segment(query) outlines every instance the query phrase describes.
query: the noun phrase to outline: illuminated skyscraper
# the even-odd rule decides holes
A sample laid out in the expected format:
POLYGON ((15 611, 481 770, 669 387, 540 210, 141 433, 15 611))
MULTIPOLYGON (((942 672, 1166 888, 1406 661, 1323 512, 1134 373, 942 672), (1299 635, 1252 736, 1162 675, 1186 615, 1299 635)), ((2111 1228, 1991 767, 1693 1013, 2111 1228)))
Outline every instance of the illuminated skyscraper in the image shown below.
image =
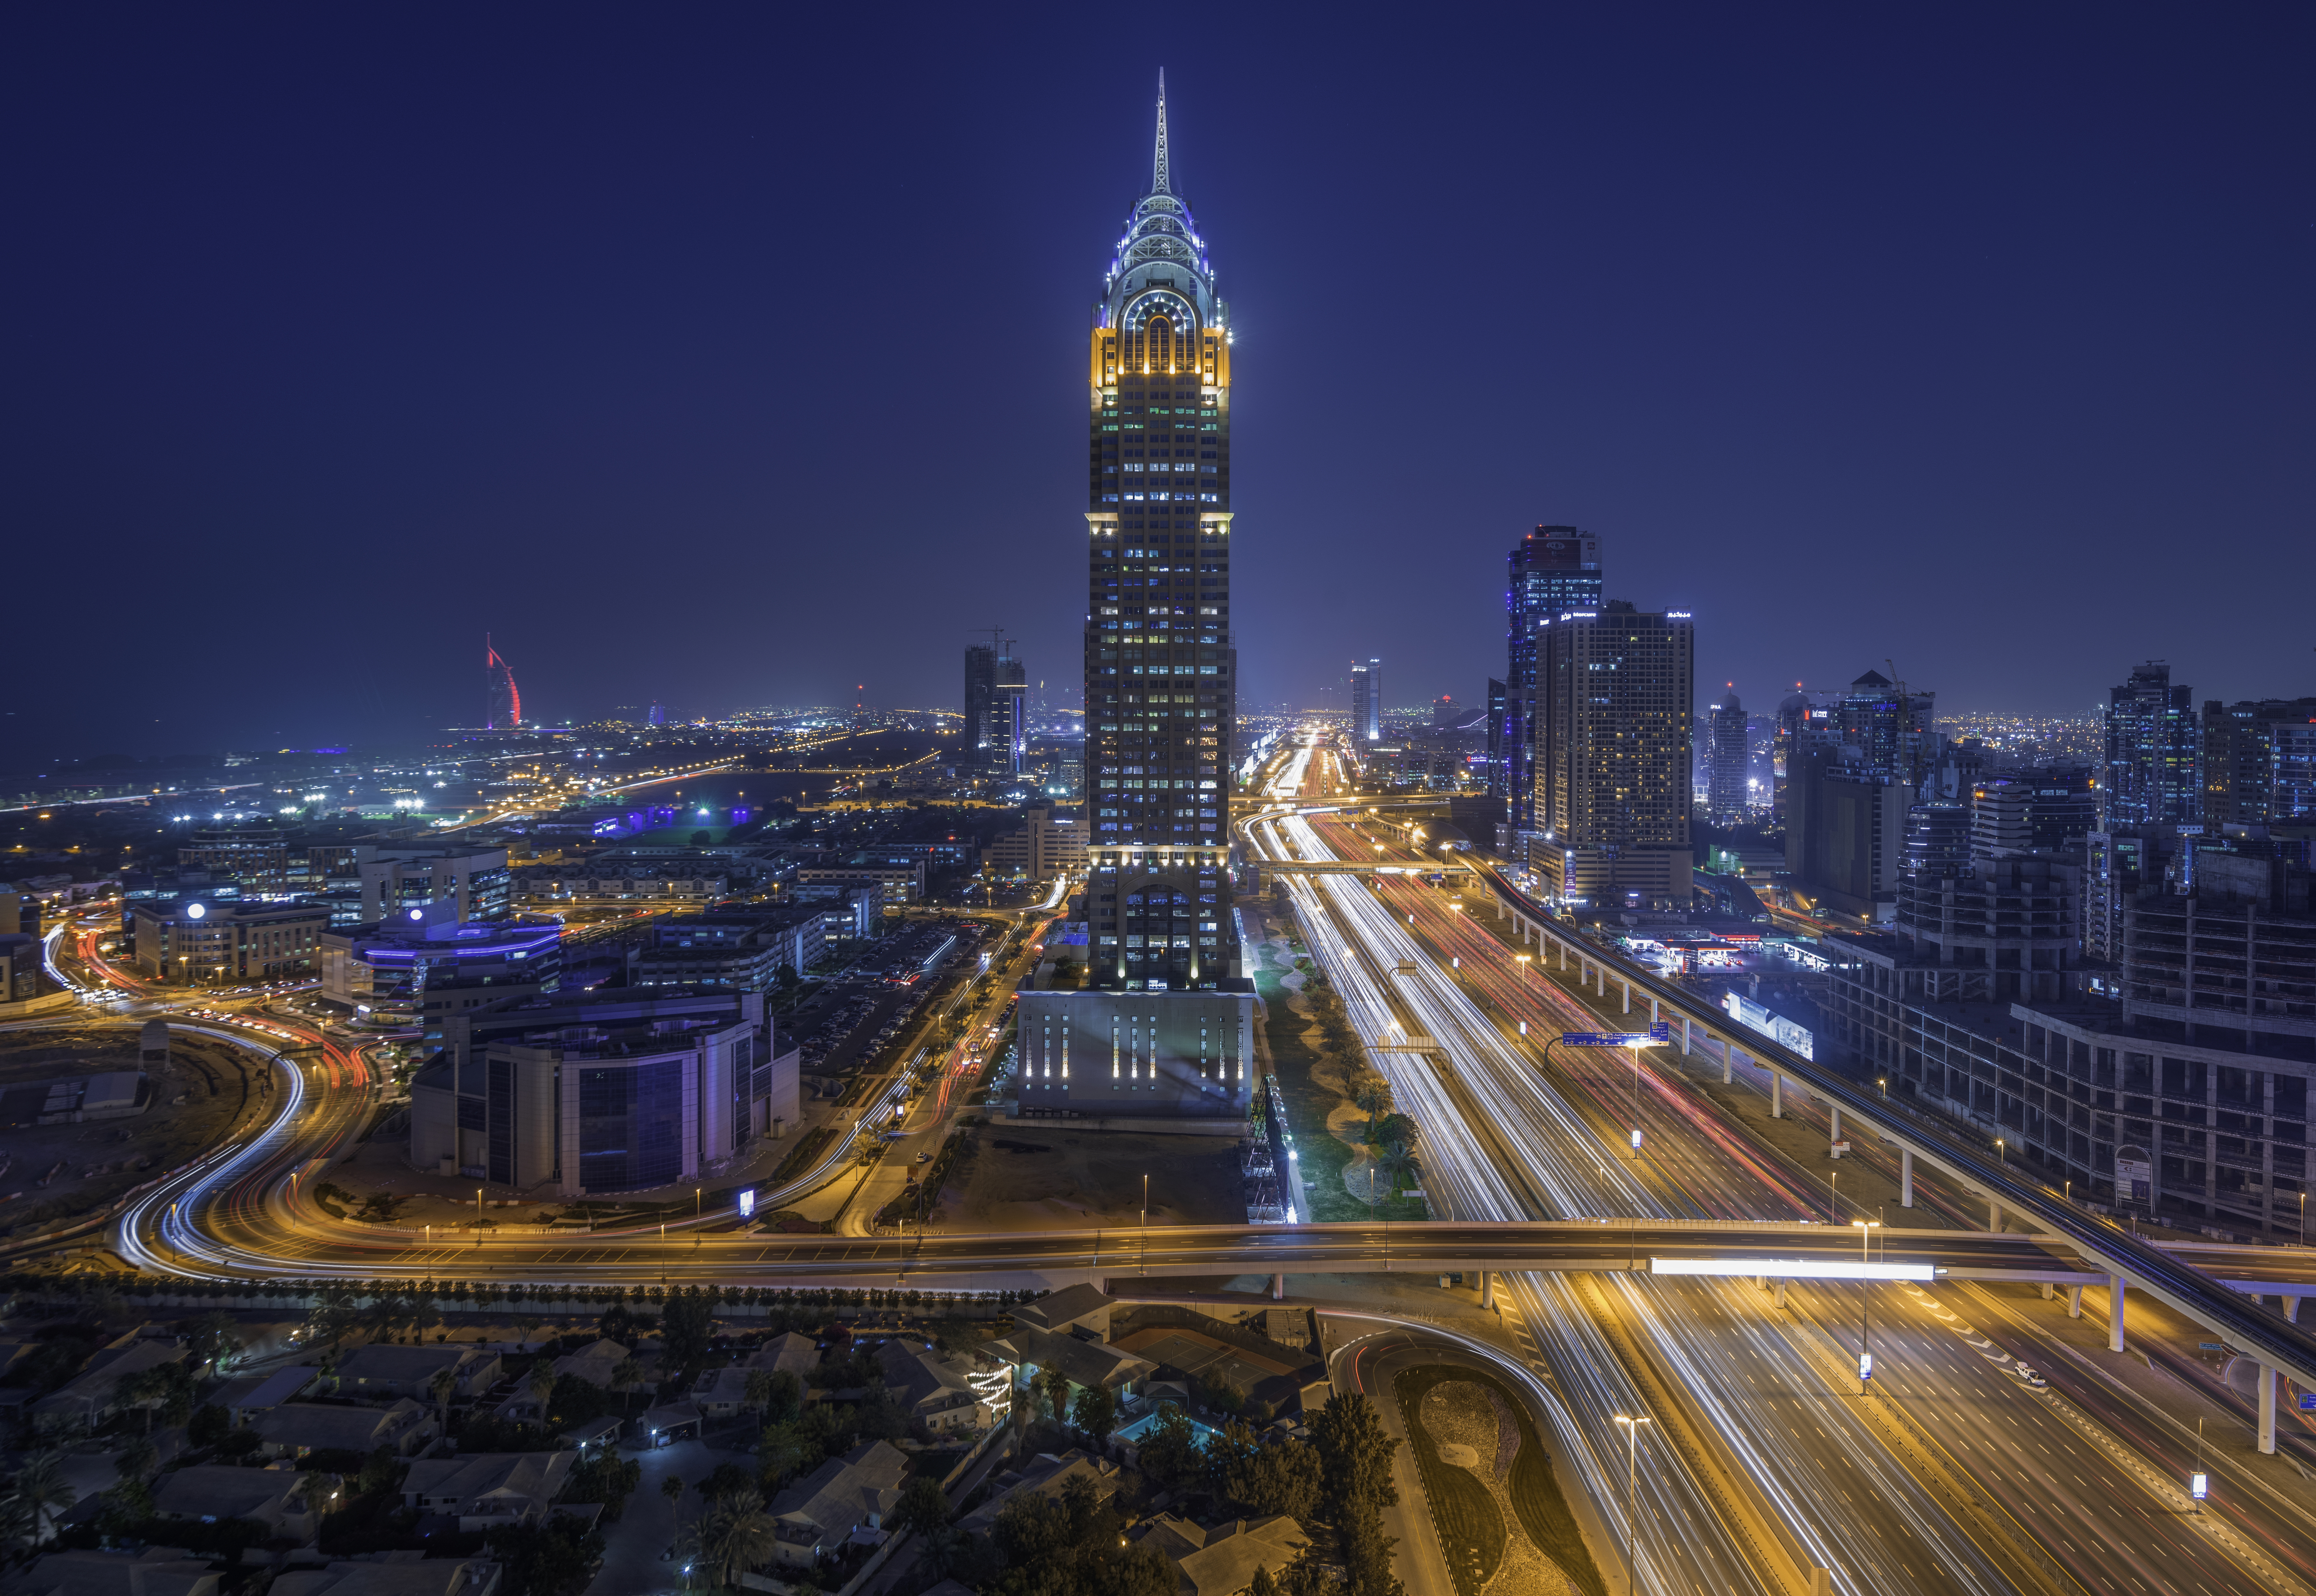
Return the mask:
POLYGON ((2159 661, 2133 667, 2128 682, 2112 689, 2105 718, 2104 830, 2142 825, 2174 826, 2200 820, 2203 797, 2199 758, 2201 740, 2189 687, 2171 684, 2169 665, 2159 661))
POLYGON ((1541 836, 1531 847, 1530 857, 1555 897, 1580 903, 1665 902, 1686 909, 1691 894, 1690 819, 1693 758, 1693 619, 1685 612, 1643 613, 1626 601, 1608 601, 1598 615, 1580 613, 1553 619, 1537 632, 1535 815, 1541 836))
POLYGON ((1011 642, 997 633, 992 644, 974 644, 966 649, 961 764, 973 770, 989 776, 1019 775, 1026 745, 1026 668, 1011 652, 1011 642))
POLYGON ((1231 376, 1227 305, 1216 297, 1208 254, 1184 200, 1171 192, 1162 78, 1152 185, 1134 208, 1105 278, 1089 341, 1089 590, 1085 653, 1091 978, 1106 988, 1196 989, 1239 974, 1227 873, 1227 795, 1234 733, 1234 661, 1229 599, 1231 376))
POLYGON ((1738 824, 1747 820, 1750 799, 1747 785, 1750 753, 1746 717, 1738 696, 1731 690, 1711 712, 1707 788, 1707 813, 1715 824, 1738 824))
POLYGON ((1541 829, 1534 794, 1537 778, 1538 676, 1538 629, 1563 614, 1599 611, 1603 601, 1598 537, 1572 527, 1539 526, 1510 553, 1507 592, 1508 663, 1505 713, 1491 735, 1500 751, 1501 768, 1491 781, 1509 798, 1510 825, 1520 830, 1541 829))
POLYGON ((1351 708, 1350 729, 1355 739, 1370 742, 1379 741, 1381 738, 1381 670, 1379 659, 1371 658, 1364 661, 1354 661, 1351 669, 1351 708))

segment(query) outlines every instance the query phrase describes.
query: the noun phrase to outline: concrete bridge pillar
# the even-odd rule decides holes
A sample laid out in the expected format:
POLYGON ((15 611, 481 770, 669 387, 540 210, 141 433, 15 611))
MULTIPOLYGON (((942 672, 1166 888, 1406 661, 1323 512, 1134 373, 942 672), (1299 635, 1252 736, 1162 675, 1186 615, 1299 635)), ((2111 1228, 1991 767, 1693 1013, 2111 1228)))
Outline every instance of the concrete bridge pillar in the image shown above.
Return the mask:
POLYGON ((2109 1279, 2109 1351, 2119 1353, 2125 1350, 2126 1291, 2125 1283, 2121 1276, 2110 1274, 2109 1279))
POLYGON ((2053 1299, 2055 1293, 2055 1288, 2052 1282, 2046 1281, 2040 1283, 2039 1292, 2041 1299, 2047 1301, 2053 1299))
POLYGON ((1910 1208, 1913 1207, 1913 1151, 1910 1148, 1901 1148, 1901 1193, 1902 1207, 1910 1208))
POLYGON ((1682 1055, 1688 1058, 1691 1053, 1691 1022, 1688 1016, 1684 1015, 1681 1021, 1681 1029, 1680 1044, 1682 1055))
POLYGON ((2276 1440, 2278 1370, 2263 1363, 2258 1373, 2258 1450, 2264 1454, 2273 1454, 2276 1450, 2276 1440))
POLYGON ((1837 1104, 1831 1104, 1830 1109, 1830 1140, 1838 1142, 1841 1139, 1840 1124, 1840 1107, 1837 1104))
POLYGON ((1481 1300, 1481 1307, 1485 1310, 1493 1310, 1495 1307, 1495 1271, 1480 1271, 1479 1274, 1481 1300))
POLYGON ((1782 1278, 1776 1282, 1775 1307, 1781 1308, 1786 1308, 1786 1302, 1787 1281, 1782 1278))
POLYGON ((1782 1119, 1782 1075, 1772 1068, 1770 1072, 1772 1082, 1772 1101, 1771 1118, 1776 1119, 1782 1119))
POLYGON ((1270 1285, 1270 1294, 1274 1300, 1283 1299, 1285 1293, 1285 1277, 1283 1272, 1272 1274, 1270 1285))
POLYGON ((1621 978, 1622 992, 1622 1012, 1627 1014, 1631 1013, 1632 1004, 1632 994, 1629 978, 1621 978))
POLYGON ((2282 1299, 2285 1316, 2288 1322, 2296 1324, 2303 1298, 2296 1296, 2285 1296, 2282 1299))
POLYGON ((1652 995, 1649 998, 1650 1010, 1650 1022, 1652 1027, 1661 1022, 1659 998, 1652 995))
POLYGON ((2068 1287, 2068 1310, 2070 1318, 2080 1319, 2081 1316, 2082 1287, 2079 1285, 2068 1287))
POLYGON ((1722 1084, 1728 1086, 1733 1083, 1733 1051, 1731 1044, 1725 1042, 1721 1044, 1723 1067, 1722 1077, 1722 1084))
POLYGON ((2001 1206, 1999 1200, 1990 1197, 1988 1201, 1988 1214, 1987 1228, 1990 1233, 2000 1233, 2003 1228, 2003 1219, 2001 1206))
POLYGON ((1558 949, 1560 956, 1560 962, 1559 966, 1561 972, 1565 973, 1568 967, 1568 956, 1569 951, 1567 944, 1563 941, 1558 944, 1558 949))

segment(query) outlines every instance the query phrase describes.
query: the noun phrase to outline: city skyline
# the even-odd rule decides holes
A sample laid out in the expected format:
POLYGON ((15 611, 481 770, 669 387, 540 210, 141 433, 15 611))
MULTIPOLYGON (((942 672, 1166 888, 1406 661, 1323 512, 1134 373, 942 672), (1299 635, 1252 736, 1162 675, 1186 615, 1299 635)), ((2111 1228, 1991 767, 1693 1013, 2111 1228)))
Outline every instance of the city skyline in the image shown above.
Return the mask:
MULTIPOLYGON (((791 38, 744 22, 545 40, 485 23, 444 66, 422 34, 337 17, 270 31, 164 22, 128 41, 67 18, 18 19, 18 57, 48 66, 19 109, 40 129, 18 186, 12 518, 32 533, 26 590, 68 606, 89 547, 131 572, 166 571, 104 597, 129 633, 248 612, 299 624, 325 594, 359 609, 379 564, 452 552, 472 590, 454 603, 354 631, 327 669, 273 682, 263 695, 170 695, 116 650, 37 661, 0 755, 380 741, 458 723, 472 713, 471 637, 488 629, 548 721, 639 698, 712 708, 770 702, 943 703, 958 652, 988 615, 1040 616, 1022 651, 1062 658, 1073 530, 1056 362, 1073 338, 1076 244, 1127 200, 1130 152, 1162 61, 1089 90, 1031 19, 972 40, 927 30, 897 51, 838 23, 791 38), (926 243, 995 223, 1007 300, 974 377, 928 382, 914 372, 926 243), (775 622, 761 643, 699 625, 650 639, 648 665, 595 646, 602 624, 648 629, 616 596, 635 585, 750 594, 775 622), (1008 95, 966 111, 975 159, 927 155, 974 61, 1005 57, 1008 95), (743 83, 786 49, 810 47, 826 67, 777 97, 743 83), (846 239, 844 270, 807 267, 816 313, 799 319, 768 282, 846 239), (1017 539, 1024 557, 984 568, 961 557, 981 536, 1017 539)), ((1626 552, 1608 595, 1698 615, 1700 683, 1731 680, 1750 704, 1888 659, 1946 700, 2020 714, 2080 713, 2133 661, 2165 657, 2200 694, 2232 701, 2303 691, 2305 644, 2280 583, 2205 607, 2143 578, 2183 538, 2215 570, 2254 569, 2306 525, 2307 239, 2275 219, 2292 95, 2262 93, 2304 18, 2158 40, 2120 26, 2087 42, 2053 22, 2009 28, 1991 53, 1967 23, 1762 27, 1697 13, 1663 33, 1608 20, 1533 24, 1485 51, 1444 36, 1313 40, 1265 19, 1225 59, 1175 65, 1177 117, 1208 223, 1234 237, 1225 293, 1262 359, 1261 387, 1240 396, 1262 468, 1239 484, 1251 593, 1293 589, 1243 646, 1248 701, 1318 703, 1350 647, 1390 657, 1409 700, 1477 697, 1500 667, 1480 571, 1538 523, 1581 524, 1626 552), (1535 323, 1550 377, 1497 357, 1462 288, 1536 262, 1498 310, 1535 323), (1388 75, 1396 92, 1361 110, 1349 160, 1313 140, 1335 84, 1388 75), (1392 289, 1329 266, 1350 214, 1388 240, 1392 289), (1989 573, 2046 598, 2037 626, 2017 629, 1975 607, 1989 573), (1420 326, 1374 377, 1342 327, 1420 326), (1512 113, 1541 51, 1555 75, 1555 113, 1539 122, 1512 113), (1356 424, 1321 397, 1369 395, 1356 424)))

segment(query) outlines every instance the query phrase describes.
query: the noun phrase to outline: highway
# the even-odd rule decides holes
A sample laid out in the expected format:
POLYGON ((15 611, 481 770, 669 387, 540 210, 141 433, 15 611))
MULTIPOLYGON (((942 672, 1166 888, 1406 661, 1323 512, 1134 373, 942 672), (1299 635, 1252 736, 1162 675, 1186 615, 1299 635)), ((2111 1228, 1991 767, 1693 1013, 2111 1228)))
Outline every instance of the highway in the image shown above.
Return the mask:
MULTIPOLYGON (((1856 1286, 1794 1286, 1782 1310, 1751 1282, 1642 1279, 1652 1256, 1854 1257, 1855 1233, 1819 1223, 1821 1193, 1666 1071, 1642 1067, 1649 1157, 1620 1157, 1629 1114, 1622 1069, 1549 1065, 1515 1030, 1598 1029, 1604 1019, 1415 879, 1335 875, 1287 882, 1311 948, 1422 1136, 1427 1188, 1448 1220, 1419 1226, 1233 1227, 993 1236, 768 1237, 733 1230, 726 1215, 662 1242, 658 1231, 432 1236, 332 1219, 305 1190, 367 1121, 379 1082, 361 1043, 285 1015, 217 1015, 194 1022, 277 1059, 286 1086, 264 1130, 177 1174, 138 1200, 115 1229, 120 1255, 142 1268, 220 1278, 510 1280, 577 1286, 665 1280, 762 1286, 879 1278, 958 1289, 1125 1274, 1504 1270, 1507 1326, 1554 1393, 1559 1441, 1596 1502, 1622 1500, 1616 1413, 1657 1416, 1643 1477, 1643 1518, 1664 1553, 1643 1566, 1643 1588, 1667 1592, 1804 1589, 1809 1567, 1826 1566, 1840 1590, 2127 1590, 2158 1569, 2211 1588, 2316 1589, 2306 1510, 2244 1494, 2186 1523, 2175 1459, 2101 1388, 2062 1379, 2056 1396, 2030 1388, 1987 1349, 2018 1346, 2061 1372, 2015 1325, 1965 1339, 2008 1310, 1955 1282, 1976 1273, 2083 1278, 2071 1249, 1960 1229, 1886 1234, 1883 1256, 1948 1269, 1919 1297, 1893 1285, 1872 1287, 1880 1396, 1854 1392, 1856 1286)), ((1250 821, 1245 833, 1269 857, 1330 858, 1351 845, 1344 820, 1275 811, 1250 821)), ((810 1173, 765 1201, 772 1205, 851 1165, 859 1139, 888 1117, 913 1056, 810 1173)), ((2308 1272, 2280 1248, 2224 1259, 2231 1279, 2305 1280, 2308 1272)), ((2145 1246, 2145 1258, 2199 1298, 2214 1285, 2185 1258, 2145 1246)), ((1925 1201, 1959 1219, 1971 1207, 1962 1189, 1923 1177, 1925 1201)), ((1295 785, 1323 795, 1331 777, 1305 748, 1289 761, 1295 785)), ((104 965, 88 935, 73 962, 130 991, 139 984, 104 965)))
MULTIPOLYGON (((1767 1520, 1786 1521, 1796 1562, 1814 1556, 1863 1588, 2003 1588, 2002 1580, 2044 1588, 2129 1591, 2137 1570, 2225 1590, 2253 1581, 2279 1589, 2308 1588, 2312 1526, 2297 1505, 2249 1494, 2191 1523, 2179 1486, 2185 1470, 2155 1467, 2118 1444, 2099 1411, 2116 1408, 2107 1391, 2072 1391, 2092 1417, 2026 1385, 1982 1335, 1963 1343, 1950 1328, 1956 1288, 1944 1282, 1914 1298, 1893 1287, 1797 1287, 1774 1313, 1749 1286, 1684 1286, 1626 1278, 1590 1294, 1599 1328, 1629 1335, 1704 1435, 1687 1482, 1652 1481, 1652 1506, 1661 1522, 1706 1523, 1716 1443, 1730 1485, 1759 1490, 1767 1520), (1855 1394, 1858 1293, 1873 1290, 1881 1399, 1863 1404, 1855 1394), (1743 1392, 1741 1403, 1697 1402, 1694 1392, 1743 1392)), ((1430 1184, 1459 1215, 1501 1202, 1625 1204, 1633 1212, 1824 1214, 1826 1199, 1673 1080, 1643 1066, 1639 1099, 1650 1157, 1624 1158, 1635 1100, 1624 1053, 1581 1056, 1574 1073, 1539 1070, 1540 1049, 1519 1060, 1519 1020, 1535 1033, 1622 1028, 1617 1015, 1594 1013, 1415 877, 1294 879, 1305 930, 1364 1033, 1387 1049, 1419 1030, 1439 1051, 1376 1055, 1407 1111, 1424 1127, 1430 1184), (1527 1161, 1540 1173, 1523 1193, 1490 1193, 1485 1140, 1468 1126, 1526 1126, 1497 1156, 1508 1171, 1527 1161), (1451 953, 1462 960, 1460 977, 1440 969, 1451 953)), ((1522 1333, 1550 1363, 1591 1447, 1639 1395, 1604 1380, 1565 1282, 1527 1279, 1514 1291, 1522 1333)), ((1331 817, 1260 820, 1252 829, 1263 851, 1305 858, 1376 855, 1375 841, 1331 817)), ((1730 1547, 1691 1545, 1695 1568, 1664 1570, 1670 1590, 1726 1576, 1730 1547)), ((1962 1218, 1965 1200, 1922 1181, 1929 1203, 1962 1218)), ((1287 776, 1308 797, 1329 784, 1305 767, 1287 776)), ((1893 1258, 1919 1245, 1892 1237, 1893 1258)))

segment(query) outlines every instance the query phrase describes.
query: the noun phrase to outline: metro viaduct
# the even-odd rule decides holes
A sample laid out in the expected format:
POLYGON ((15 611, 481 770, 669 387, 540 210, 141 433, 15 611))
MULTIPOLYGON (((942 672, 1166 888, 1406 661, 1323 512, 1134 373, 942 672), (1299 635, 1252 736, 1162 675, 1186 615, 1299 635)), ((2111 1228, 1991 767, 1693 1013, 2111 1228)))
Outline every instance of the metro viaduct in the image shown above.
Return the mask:
POLYGON ((2256 1282, 2229 1282, 2212 1278, 2173 1255, 2066 1201, 2016 1166, 2009 1165, 1748 1027, 1641 964, 1586 938, 1513 887, 1497 869, 1483 866, 1475 877, 1522 945, 1535 944, 1539 961, 1556 956, 1561 971, 1574 967, 1580 988, 1594 988, 1605 1006, 1615 989, 1623 1013, 1635 1013, 1635 998, 1645 1004, 1650 1022, 1669 1024, 1685 1057, 1699 1051, 1721 1060, 1724 1085, 1744 1058, 1770 1076, 1772 1117, 1781 1117, 1788 1088, 1816 1097, 1831 1113, 1831 1136, 1839 1140, 1844 1114, 1901 1151, 1901 1203, 1912 1207, 1912 1167, 1918 1157, 1987 1205, 1991 1232, 2010 1213, 2030 1222, 2046 1243, 2069 1248, 2103 1277, 2110 1293, 2109 1350, 2124 1350, 2126 1291, 2138 1289, 2258 1361, 2259 1448, 2272 1452, 2278 1375, 2287 1376, 2304 1390, 2316 1390, 2316 1336, 2297 1324, 2298 1293, 2284 1291, 2285 1313, 2270 1312, 2247 1294, 2256 1282))

